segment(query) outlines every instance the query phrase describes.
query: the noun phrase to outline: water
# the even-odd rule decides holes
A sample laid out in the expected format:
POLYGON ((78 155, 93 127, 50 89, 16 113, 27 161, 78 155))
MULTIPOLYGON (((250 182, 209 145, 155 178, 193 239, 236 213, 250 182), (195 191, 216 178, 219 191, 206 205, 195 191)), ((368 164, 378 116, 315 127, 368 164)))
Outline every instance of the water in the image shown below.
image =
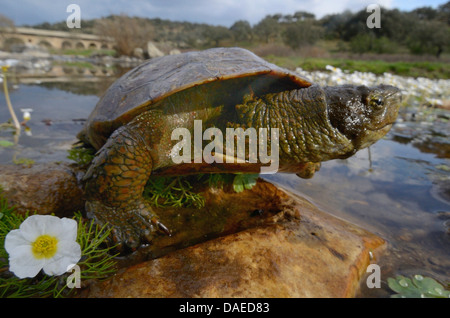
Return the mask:
MULTIPOLYGON (((265 177, 270 181, 278 184, 307 198, 324 210, 379 235, 387 241, 387 250, 377 264, 381 266, 382 285, 381 289, 369 289, 362 283, 361 297, 388 297, 390 293, 386 283, 387 278, 401 274, 407 276, 417 275, 430 276, 444 283, 449 281, 450 267, 450 139, 449 111, 412 108, 404 108, 401 113, 398 122, 385 138, 368 149, 362 150, 348 160, 337 160, 323 163, 321 169, 313 179, 303 180, 294 175, 280 174, 265 177)), ((67 151, 76 140, 76 135, 104 91, 115 77, 97 79, 91 77, 72 79, 69 83, 54 82, 21 84, 19 80, 9 94, 20 121, 22 117, 21 108, 32 108, 31 119, 26 125, 32 131, 30 136, 23 131, 17 139, 9 129, 0 129, 0 139, 18 143, 13 147, 0 147, 0 164, 9 164, 18 159, 30 159, 36 162, 67 161, 67 151)), ((3 92, 0 96, 0 123, 7 121, 10 117, 5 104, 3 92)))

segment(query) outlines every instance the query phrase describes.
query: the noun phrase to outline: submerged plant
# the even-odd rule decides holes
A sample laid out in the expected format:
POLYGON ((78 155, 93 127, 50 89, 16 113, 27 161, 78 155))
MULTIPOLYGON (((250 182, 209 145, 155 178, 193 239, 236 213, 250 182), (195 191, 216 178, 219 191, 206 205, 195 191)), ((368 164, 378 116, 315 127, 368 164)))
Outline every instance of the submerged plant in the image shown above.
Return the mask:
POLYGON ((245 190, 246 189, 250 189, 254 186, 256 185, 257 179, 259 176, 259 174, 236 174, 236 175, 233 181, 233 187, 236 193, 237 192, 241 192, 245 190))
POLYGON ((205 184, 211 187, 221 188, 227 184, 232 184, 233 188, 235 192, 241 192, 247 189, 251 189, 256 183, 259 174, 198 174, 195 180, 192 176, 160 177, 154 176, 148 180, 144 190, 144 195, 154 206, 161 207, 189 207, 202 208, 205 204, 205 198, 194 188, 193 183, 205 184))
POLYGON ((149 179, 144 191, 144 196, 154 205, 158 207, 191 207, 202 208, 205 204, 205 200, 203 196, 193 191, 193 187, 188 178, 180 176, 171 178, 161 177, 153 177, 149 179))
POLYGON ((68 149, 68 154, 67 158, 74 161, 78 164, 82 166, 84 165, 88 165, 93 159, 95 154, 95 150, 92 148, 85 147, 81 146, 75 146, 75 147, 69 150, 68 149))
POLYGON ((7 74, 9 67, 8 65, 4 65, 0 68, 2 68, 3 78, 3 88, 5 96, 6 103, 12 119, 15 128, 19 135, 20 132, 21 127, 13 108, 9 97, 8 87, 7 80, 7 74))
MULTIPOLYGON (((0 297, 66 297, 72 295, 75 289, 69 283, 70 273, 64 273, 58 276, 51 276, 41 271, 35 277, 25 278, 20 278, 16 276, 9 270, 11 265, 8 260, 9 256, 5 248, 5 239, 8 234, 20 228, 28 218, 28 214, 24 216, 16 213, 14 208, 9 206, 4 198, 0 195, 0 297)), ((76 224, 76 241, 81 250, 81 258, 76 265, 79 269, 79 275, 78 279, 81 284, 85 283, 92 279, 100 279, 105 278, 113 274, 116 270, 114 256, 109 253, 113 247, 104 246, 104 243, 109 235, 110 231, 106 229, 106 226, 100 227, 96 226, 92 221, 86 222, 82 217, 80 213, 76 213, 73 219, 76 224)), ((49 252, 41 245, 39 252, 49 252)), ((42 217, 44 216, 34 215, 29 217, 42 217)), ((25 236, 33 234, 24 232, 25 236)), ((60 274, 54 273, 50 271, 50 274, 60 274)))
POLYGON ((421 275, 414 275, 412 279, 399 275, 395 278, 388 278, 387 282, 389 287, 398 294, 391 295, 392 298, 450 298, 450 291, 446 290, 442 285, 435 280, 429 277, 424 277, 421 275))

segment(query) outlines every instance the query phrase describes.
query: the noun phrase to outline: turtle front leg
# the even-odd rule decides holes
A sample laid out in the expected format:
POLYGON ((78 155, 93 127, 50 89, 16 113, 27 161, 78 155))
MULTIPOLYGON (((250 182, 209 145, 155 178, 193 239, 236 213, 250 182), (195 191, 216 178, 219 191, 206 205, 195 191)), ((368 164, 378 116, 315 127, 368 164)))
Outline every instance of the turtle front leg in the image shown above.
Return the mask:
POLYGON ((151 241, 155 231, 159 229, 170 235, 169 230, 160 221, 149 205, 142 198, 144 187, 152 172, 152 160, 149 149, 141 131, 125 125, 116 130, 110 137, 105 144, 97 153, 84 177, 86 184, 86 194, 87 198, 86 209, 88 216, 94 219, 97 224, 102 225, 107 223, 112 229, 112 235, 114 243, 118 244, 120 250, 125 245, 133 249, 138 247, 142 239, 151 241))

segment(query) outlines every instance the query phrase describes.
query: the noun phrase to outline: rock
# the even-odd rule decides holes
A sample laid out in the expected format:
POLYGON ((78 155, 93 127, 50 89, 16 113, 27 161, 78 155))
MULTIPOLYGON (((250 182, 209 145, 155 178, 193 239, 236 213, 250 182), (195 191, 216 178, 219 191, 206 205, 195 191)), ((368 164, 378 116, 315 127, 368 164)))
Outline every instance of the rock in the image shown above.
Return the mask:
POLYGON ((133 51, 133 56, 137 58, 142 59, 144 58, 144 50, 141 48, 135 48, 133 51))
POLYGON ((178 49, 172 49, 171 51, 170 49, 169 55, 172 55, 181 54, 181 51, 178 49))
POLYGON ((35 211, 39 214, 49 214, 53 213, 58 216, 73 215, 73 212, 80 211, 84 209, 83 193, 77 177, 76 167, 63 163, 59 164, 53 163, 51 164, 34 164, 30 166, 20 165, 0 165, 0 186, 3 190, 2 193, 10 205, 16 206, 16 211, 22 214, 35 211))
MULTIPOLYGON (((279 192, 282 203, 277 204, 284 210, 270 215, 265 221, 240 231, 169 253, 161 257, 123 269, 117 274, 107 281, 93 283, 81 297, 256 297, 351 297, 357 293, 360 280, 370 262, 369 252, 384 245, 383 239, 360 228, 321 211, 303 198, 283 192, 271 184, 260 180, 256 187, 265 187, 265 191, 279 192)), ((262 194, 260 189, 246 191, 262 194)))
POLYGON ((164 56, 164 53, 158 49, 154 43, 150 41, 147 44, 147 53, 150 59, 151 58, 152 58, 164 56))
MULTIPOLYGON (((305 199, 286 192, 259 178, 255 187, 237 194, 228 188, 220 189, 204 186, 205 207, 201 209, 189 208, 155 208, 161 219, 173 232, 173 236, 157 235, 151 245, 145 246, 132 254, 118 259, 119 273, 106 281, 91 283, 89 288, 82 291, 79 297, 350 297, 357 293, 360 282, 370 261, 369 252, 383 246, 384 240, 354 225, 334 217, 320 210, 305 199)), ((0 165, 0 185, 9 203, 16 206, 18 212, 35 211, 41 214, 53 213, 58 216, 72 216, 73 212, 84 208, 83 194, 79 181, 83 173, 76 165, 62 164, 35 164, 29 167, 16 165, 0 165)))

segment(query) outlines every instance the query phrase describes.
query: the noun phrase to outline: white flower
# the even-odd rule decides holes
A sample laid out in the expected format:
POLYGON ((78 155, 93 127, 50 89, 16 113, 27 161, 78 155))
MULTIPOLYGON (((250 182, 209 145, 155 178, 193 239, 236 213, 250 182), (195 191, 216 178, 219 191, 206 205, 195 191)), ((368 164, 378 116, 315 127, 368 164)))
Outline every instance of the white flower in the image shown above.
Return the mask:
POLYGON ((0 60, 0 66, 12 67, 18 64, 19 62, 19 60, 13 59, 8 59, 4 60, 0 60))
POLYGON ((80 245, 76 242, 77 230, 77 223, 74 219, 63 218, 47 215, 33 215, 29 217, 20 225, 19 229, 10 231, 5 238, 5 248, 9 255, 9 270, 15 274, 18 278, 32 277, 36 276, 42 268, 47 275, 60 275, 66 272, 69 265, 74 265, 81 259, 81 250, 80 245))
POLYGON ((30 108, 25 108, 27 109, 20 109, 23 114, 23 117, 24 121, 29 121, 31 119, 31 115, 30 113, 34 110, 30 108))

